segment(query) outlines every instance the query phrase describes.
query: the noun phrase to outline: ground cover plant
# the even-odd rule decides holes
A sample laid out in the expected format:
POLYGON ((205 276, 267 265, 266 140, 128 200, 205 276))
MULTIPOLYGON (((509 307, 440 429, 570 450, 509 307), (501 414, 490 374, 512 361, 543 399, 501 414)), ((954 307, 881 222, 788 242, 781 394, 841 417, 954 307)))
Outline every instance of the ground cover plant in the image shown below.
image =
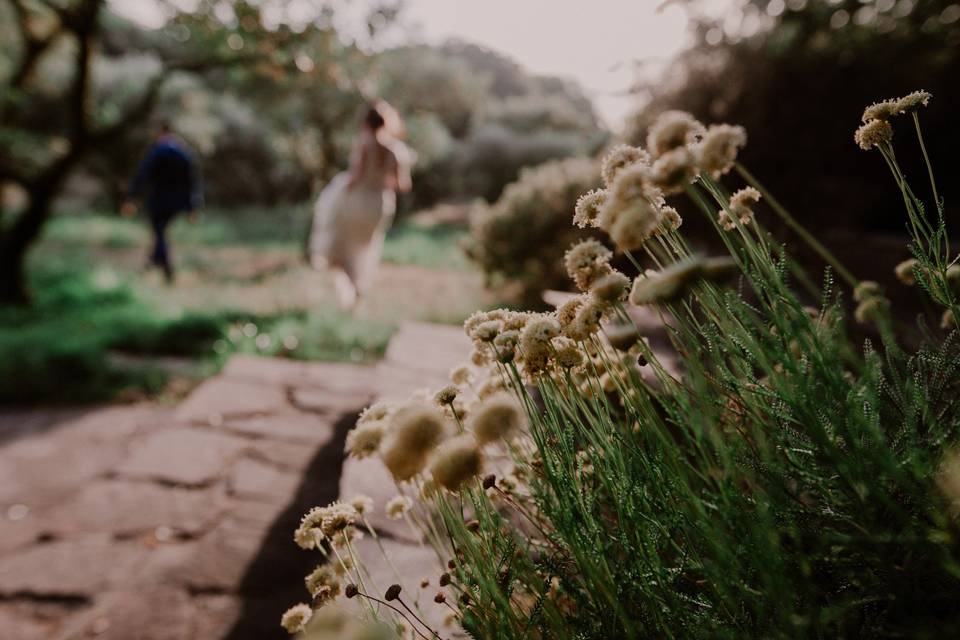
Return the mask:
POLYGON ((650 128, 645 148, 620 146, 604 161, 604 188, 584 195, 574 211, 575 224, 601 229, 636 265, 633 279, 611 267, 612 250, 592 238, 569 248, 564 262, 580 293, 551 313, 477 312, 464 325, 475 346, 471 362, 451 372, 451 386, 398 403, 367 408, 346 440, 349 456, 378 458, 397 482, 399 495, 384 507, 417 529, 447 567, 435 596, 397 585, 375 585, 356 551, 356 538, 367 531, 371 502, 363 496, 310 510, 293 536, 302 548, 320 550, 322 564, 305 579, 312 602, 291 607, 281 622, 290 631, 320 638, 345 598, 360 605, 349 613, 374 623, 385 637, 572 638, 698 637, 954 637, 960 630, 955 604, 960 593, 958 404, 958 264, 946 230, 945 211, 923 143, 919 114, 931 95, 918 92, 867 107, 854 141, 890 170, 902 200, 914 258, 897 267, 898 278, 925 291, 929 307, 918 338, 892 318, 886 295, 875 282, 861 281, 818 243, 736 159, 747 133, 737 125, 703 125, 684 112, 667 112, 650 128), (795 226, 832 267, 815 288, 761 224, 771 214, 795 226), (712 222, 729 253, 710 257, 691 254, 679 229, 682 221, 665 199, 688 196, 712 222), (921 153, 929 176, 914 184, 901 172, 898 154, 921 153), (661 317, 666 342, 654 349, 638 327, 650 316, 661 317), (423 614, 433 606, 453 617, 450 626, 439 626, 423 614), (811 287, 820 305, 804 304, 811 287))
POLYGON ((480 285, 457 246, 465 231, 444 225, 428 227, 401 220, 385 243, 385 278, 418 278, 461 291, 461 299, 451 299, 444 289, 400 303, 391 293, 377 294, 376 304, 355 315, 340 311, 327 292, 325 279, 304 264, 301 245, 310 216, 309 206, 270 209, 210 210, 194 225, 178 220, 172 231, 173 250, 180 269, 176 287, 164 286, 156 273, 141 273, 150 234, 142 221, 95 213, 56 216, 31 257, 30 276, 36 294, 33 305, 0 310, 0 405, 14 405, 180 397, 197 382, 217 371, 231 353, 249 353, 306 360, 372 362, 381 357, 400 317, 460 322, 479 301, 480 285))

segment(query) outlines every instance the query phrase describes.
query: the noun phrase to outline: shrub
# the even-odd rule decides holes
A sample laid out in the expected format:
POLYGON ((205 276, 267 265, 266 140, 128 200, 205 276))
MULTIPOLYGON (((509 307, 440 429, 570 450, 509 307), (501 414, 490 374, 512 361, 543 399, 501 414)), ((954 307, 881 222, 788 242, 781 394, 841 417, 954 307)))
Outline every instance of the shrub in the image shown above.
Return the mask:
MULTIPOLYGON (((932 173, 928 209, 899 172, 886 120, 908 135, 927 96, 916 94, 869 112, 857 140, 885 157, 904 199, 916 261, 898 269, 901 277, 928 292, 950 334, 927 331, 919 346, 910 346, 877 283, 859 281, 803 230, 854 293, 856 322, 868 338, 858 345, 840 289, 827 274, 820 308, 807 308, 792 287, 791 260, 759 223, 757 198, 798 229, 796 221, 734 160, 744 132, 732 127, 704 128, 683 114, 672 114, 653 127, 653 156, 624 148, 606 167, 607 197, 596 222, 637 265, 643 253, 658 267, 630 279, 610 267, 611 251, 592 239, 568 251, 566 266, 584 294, 552 313, 532 314, 499 310, 475 314, 464 326, 475 345, 473 378, 461 368, 450 375, 457 385, 397 406, 376 405, 360 416, 366 447, 353 449, 371 456, 383 432, 391 455, 402 440, 417 464, 404 466, 401 508, 449 567, 434 603, 453 609, 457 622, 474 638, 953 637, 960 631, 955 605, 960 589, 960 405, 957 401, 960 336, 954 327, 960 288, 932 173), (687 194, 713 224, 730 253, 713 259, 691 254, 663 194, 687 194), (665 331, 673 350, 651 350, 633 319, 642 312, 673 317, 665 331), (734 168, 751 185, 729 195, 721 178, 734 168), (447 439, 437 443, 437 408, 445 412, 447 439), (509 439, 493 446, 477 444, 494 432, 509 439), (484 455, 493 458, 485 473, 477 470, 484 455)), ((353 525, 364 521, 354 506, 338 504, 309 512, 294 537, 303 546, 345 547, 353 559, 353 525)), ((380 617, 416 625, 423 607, 415 592, 395 584, 383 597, 405 607, 380 617)), ((356 569, 347 569, 347 595, 370 600, 356 569)))
POLYGON ((543 289, 567 286, 567 280, 561 264, 562 253, 569 245, 586 236, 585 232, 570 226, 570 218, 579 195, 600 183, 599 167, 591 159, 577 158, 548 162, 535 168, 523 170, 518 181, 508 186, 495 205, 477 212, 472 225, 471 235, 466 244, 466 253, 485 273, 489 286, 506 286, 509 294, 525 305, 537 305, 543 289))

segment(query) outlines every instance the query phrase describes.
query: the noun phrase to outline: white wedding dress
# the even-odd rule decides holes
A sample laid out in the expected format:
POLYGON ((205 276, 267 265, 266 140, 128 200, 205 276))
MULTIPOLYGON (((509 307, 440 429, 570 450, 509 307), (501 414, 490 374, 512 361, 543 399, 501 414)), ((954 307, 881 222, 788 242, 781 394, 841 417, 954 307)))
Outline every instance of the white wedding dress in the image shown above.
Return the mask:
POLYGON ((309 246, 311 262, 315 268, 332 270, 342 305, 352 307, 371 281, 379 263, 385 235, 395 215, 397 181, 402 172, 408 171, 410 154, 406 146, 397 139, 377 146, 370 138, 360 141, 354 152, 351 169, 337 174, 322 191, 315 205, 309 246), (350 187, 350 178, 356 173, 355 183, 350 187))

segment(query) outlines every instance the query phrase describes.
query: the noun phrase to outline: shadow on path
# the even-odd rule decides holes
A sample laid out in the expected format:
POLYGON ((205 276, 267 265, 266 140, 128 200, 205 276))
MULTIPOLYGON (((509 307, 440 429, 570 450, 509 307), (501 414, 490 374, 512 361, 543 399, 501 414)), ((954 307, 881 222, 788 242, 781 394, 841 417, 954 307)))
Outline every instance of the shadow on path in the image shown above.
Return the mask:
POLYGON ((333 425, 334 433, 332 439, 319 450, 304 473, 302 481, 293 500, 272 524, 268 534, 256 556, 247 569, 240 586, 240 595, 243 599, 242 613, 224 640, 254 640, 285 639, 290 637, 279 625, 280 617, 285 610, 298 602, 308 602, 309 598, 304 585, 304 577, 323 559, 319 553, 304 552, 293 543, 293 533, 304 513, 314 506, 323 506, 337 499, 343 462, 345 436, 355 423, 360 407, 341 416, 333 425))

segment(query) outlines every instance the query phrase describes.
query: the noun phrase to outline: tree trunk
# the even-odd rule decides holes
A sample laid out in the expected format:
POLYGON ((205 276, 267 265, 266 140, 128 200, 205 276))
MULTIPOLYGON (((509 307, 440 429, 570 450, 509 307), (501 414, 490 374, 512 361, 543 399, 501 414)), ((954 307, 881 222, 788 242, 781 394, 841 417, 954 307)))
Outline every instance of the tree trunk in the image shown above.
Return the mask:
POLYGON ((48 219, 53 198, 58 191, 67 172, 65 167, 63 173, 49 176, 47 180, 40 181, 29 191, 29 205, 0 236, 0 305, 22 305, 28 303, 30 298, 25 276, 25 264, 29 248, 38 237, 44 224, 48 219))

